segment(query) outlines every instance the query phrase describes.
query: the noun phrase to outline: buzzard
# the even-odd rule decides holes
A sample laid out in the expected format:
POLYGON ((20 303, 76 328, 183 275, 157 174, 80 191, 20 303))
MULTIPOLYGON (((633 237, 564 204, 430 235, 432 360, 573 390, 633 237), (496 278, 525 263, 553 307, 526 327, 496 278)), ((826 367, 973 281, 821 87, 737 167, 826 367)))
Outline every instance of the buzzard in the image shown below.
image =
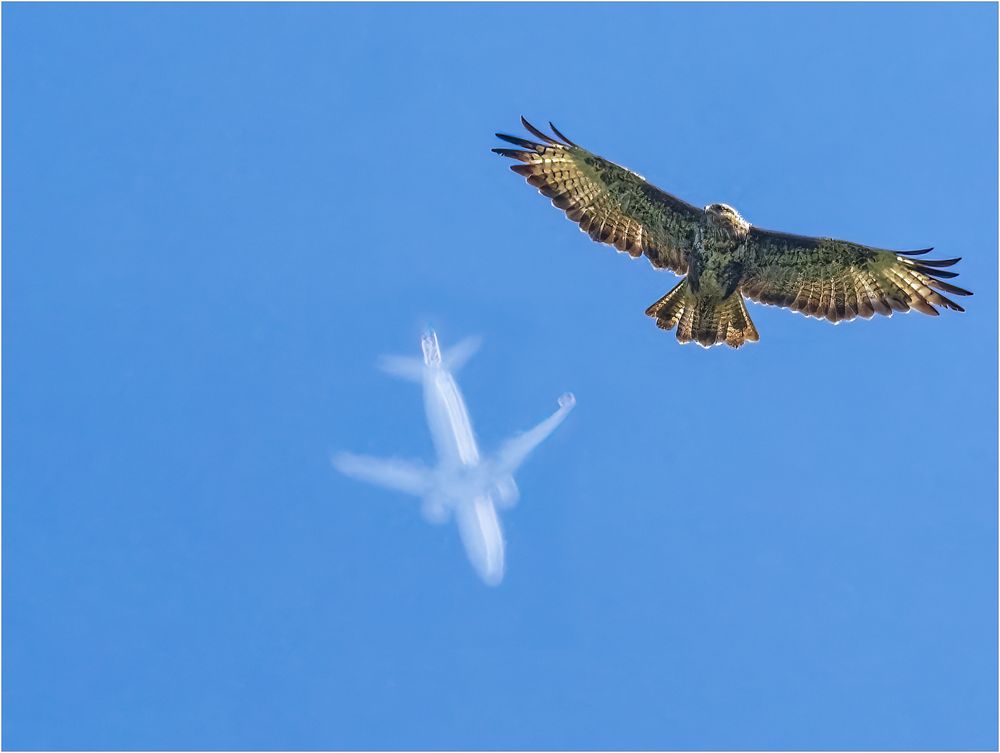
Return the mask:
POLYGON ((835 322, 915 310, 936 317, 938 306, 961 312, 965 309, 944 295, 967 296, 973 293, 944 281, 958 274, 944 269, 961 260, 920 258, 933 249, 891 251, 840 240, 795 235, 755 228, 728 205, 717 203, 698 208, 652 185, 639 175, 576 145, 551 125, 552 137, 521 118, 522 124, 539 142, 498 133, 497 137, 519 148, 493 148, 494 153, 519 161, 510 168, 524 177, 595 241, 609 244, 635 258, 645 254, 655 268, 667 268, 685 279, 645 311, 663 330, 675 329, 680 343, 695 341, 706 348, 723 342, 734 348, 760 339, 743 299, 788 308, 812 317, 835 322))

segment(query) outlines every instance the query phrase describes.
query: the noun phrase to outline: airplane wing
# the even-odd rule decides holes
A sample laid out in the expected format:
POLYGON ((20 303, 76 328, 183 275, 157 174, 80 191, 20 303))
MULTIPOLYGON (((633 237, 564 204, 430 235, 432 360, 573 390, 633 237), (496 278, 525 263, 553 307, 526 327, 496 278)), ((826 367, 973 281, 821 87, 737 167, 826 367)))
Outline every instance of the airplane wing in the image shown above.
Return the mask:
POLYGON ((499 476, 506 474, 512 474, 533 450, 558 427, 575 405, 575 397, 570 393, 566 393, 558 399, 559 407, 557 411, 531 429, 510 439, 503 443, 493 459, 491 470, 499 476))
POLYGON ((418 463, 394 459, 390 460, 358 455, 350 453, 338 453, 332 459, 333 466, 345 475, 390 489, 422 497, 430 488, 431 484, 431 472, 418 463))

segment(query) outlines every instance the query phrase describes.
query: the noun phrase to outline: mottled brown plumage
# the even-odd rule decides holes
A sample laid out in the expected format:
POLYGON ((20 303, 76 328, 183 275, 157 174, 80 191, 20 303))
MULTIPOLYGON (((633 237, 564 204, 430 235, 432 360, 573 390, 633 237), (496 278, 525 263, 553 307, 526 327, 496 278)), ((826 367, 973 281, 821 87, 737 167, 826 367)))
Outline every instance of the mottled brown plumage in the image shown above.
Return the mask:
POLYGON ((962 312, 963 308, 941 292, 967 297, 971 292, 943 281, 958 275, 945 269, 960 259, 929 260, 918 258, 932 249, 896 252, 839 240, 792 235, 755 228, 725 204, 711 204, 702 210, 661 190, 637 174, 576 146, 550 124, 555 136, 546 134, 522 119, 523 125, 540 143, 502 134, 496 136, 520 148, 499 148, 492 151, 518 161, 511 169, 523 176, 595 241, 606 243, 634 257, 645 255, 653 265, 687 277, 646 311, 662 329, 675 329, 679 342, 695 341, 706 347, 724 342, 734 348, 760 338, 744 304, 744 297, 834 322, 912 310, 937 316, 936 305, 962 312))

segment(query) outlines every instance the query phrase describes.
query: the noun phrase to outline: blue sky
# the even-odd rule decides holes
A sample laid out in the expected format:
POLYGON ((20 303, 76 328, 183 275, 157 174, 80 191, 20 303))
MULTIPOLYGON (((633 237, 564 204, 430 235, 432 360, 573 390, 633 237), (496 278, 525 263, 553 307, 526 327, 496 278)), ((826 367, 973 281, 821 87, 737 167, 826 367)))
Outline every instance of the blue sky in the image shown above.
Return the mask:
POLYGON ((994 5, 66 5, 3 5, 3 748, 673 748, 994 749, 997 744, 997 11, 994 5), (676 279, 593 244, 489 152, 495 131, 518 132, 522 112, 696 204, 725 201, 762 227, 963 256, 958 283, 975 290, 964 315, 903 316, 835 326, 753 304, 761 342, 738 351, 680 346, 642 314, 676 279), (445 345, 481 333, 485 345, 460 378, 484 451, 550 413, 560 392, 574 391, 578 407, 519 473, 522 503, 506 517, 508 572, 502 587, 485 588, 465 561, 454 529, 426 526, 414 501, 337 476, 328 462, 333 450, 431 459, 418 389, 374 370, 380 353, 416 353, 422 326, 434 325, 445 345))

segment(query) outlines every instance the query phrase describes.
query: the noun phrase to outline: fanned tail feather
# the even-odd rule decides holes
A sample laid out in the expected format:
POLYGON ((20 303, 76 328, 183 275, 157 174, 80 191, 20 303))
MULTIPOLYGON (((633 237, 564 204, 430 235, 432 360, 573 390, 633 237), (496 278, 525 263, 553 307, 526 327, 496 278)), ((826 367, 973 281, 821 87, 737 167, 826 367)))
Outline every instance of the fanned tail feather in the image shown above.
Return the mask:
POLYGON ((683 280, 662 298, 647 309, 646 314, 656 319, 657 326, 665 330, 676 329, 677 340, 682 343, 694 341, 705 348, 724 343, 734 348, 739 348, 746 342, 755 342, 759 340, 759 335, 749 315, 742 297, 738 291, 721 301, 710 297, 699 298, 690 291, 687 280, 683 280))

